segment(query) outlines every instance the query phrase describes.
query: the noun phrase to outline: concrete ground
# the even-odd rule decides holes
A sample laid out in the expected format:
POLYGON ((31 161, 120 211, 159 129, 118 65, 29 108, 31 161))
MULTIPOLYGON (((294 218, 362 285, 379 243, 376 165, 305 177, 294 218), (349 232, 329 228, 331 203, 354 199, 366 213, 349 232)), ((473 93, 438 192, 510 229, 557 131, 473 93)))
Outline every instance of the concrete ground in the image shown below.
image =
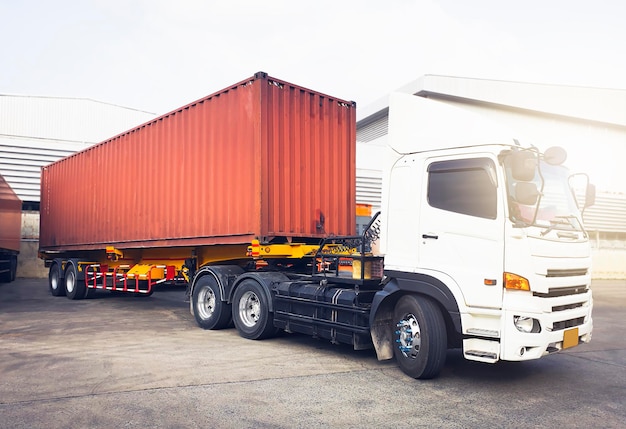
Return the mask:
POLYGON ((444 370, 438 380, 416 381, 404 375, 393 362, 378 362, 373 351, 356 351, 299 335, 287 335, 264 341, 251 341, 240 338, 235 330, 205 331, 197 327, 184 300, 184 289, 165 289, 147 298, 102 293, 81 302, 50 296, 44 279, 20 279, 13 283, 0 285, 0 428, 185 428, 190 427, 241 428, 298 428, 519 427, 585 427, 622 428, 626 419, 626 337, 622 331, 626 310, 626 280, 594 282, 594 335, 591 343, 534 361, 491 365, 465 361, 458 350, 450 351, 444 370))

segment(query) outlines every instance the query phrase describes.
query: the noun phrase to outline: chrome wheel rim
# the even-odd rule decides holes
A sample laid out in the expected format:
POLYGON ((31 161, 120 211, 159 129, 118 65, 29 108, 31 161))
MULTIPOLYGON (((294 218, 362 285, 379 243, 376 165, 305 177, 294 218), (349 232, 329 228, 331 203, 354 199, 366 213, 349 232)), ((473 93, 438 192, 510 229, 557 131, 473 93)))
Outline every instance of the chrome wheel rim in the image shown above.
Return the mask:
POLYGON ((415 359, 419 353, 421 346, 421 330, 416 318, 413 314, 407 314, 403 319, 398 322, 397 326, 398 330, 396 332, 397 338, 396 342, 398 347, 404 356, 408 358, 415 359))
POLYGON ((246 327, 252 327, 256 325, 260 317, 261 308, 261 304, 258 297, 255 293, 251 291, 246 291, 242 296, 239 302, 239 313, 241 321, 246 327))
POLYGON ((200 292, 198 298, 197 308, 199 316, 203 319, 209 319, 213 314, 215 310, 216 304, 216 297, 214 291, 209 287, 204 287, 200 292))
POLYGON ((59 277, 57 272, 55 271, 51 274, 50 279, 50 285, 53 290, 57 290, 59 286, 59 277))
POLYGON ((72 293, 75 287, 75 275, 72 270, 67 273, 66 280, 66 291, 70 294, 72 293))

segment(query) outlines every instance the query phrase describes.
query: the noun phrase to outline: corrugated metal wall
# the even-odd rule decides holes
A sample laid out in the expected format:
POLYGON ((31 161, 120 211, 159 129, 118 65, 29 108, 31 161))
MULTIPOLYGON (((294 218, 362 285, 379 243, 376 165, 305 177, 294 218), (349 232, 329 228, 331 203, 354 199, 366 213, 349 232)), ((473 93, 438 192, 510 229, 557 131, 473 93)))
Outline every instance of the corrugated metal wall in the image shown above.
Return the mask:
POLYGON ((379 170, 363 169, 357 168, 357 173, 356 180, 357 184, 356 193, 356 198, 357 204, 366 204, 372 206, 372 215, 381 209, 382 172, 379 170))
POLYGON ((384 155, 388 131, 388 108, 383 111, 379 112, 370 120, 357 123, 357 203, 371 205, 374 213, 381 210, 382 200, 382 174, 384 155))
POLYGON ((600 192, 597 195, 595 204, 584 211, 584 221, 585 227, 589 230, 596 231, 609 232, 626 233, 626 195, 614 193, 600 192))
POLYGON ((29 202, 38 202, 40 198, 40 173, 41 167, 82 149, 85 145, 74 145, 55 140, 0 136, 0 173, 4 175, 7 181, 22 200, 29 202))
POLYGON ((388 134, 388 114, 379 117, 373 121, 368 121, 361 125, 360 123, 357 129, 357 141, 367 143, 375 140, 385 136, 388 134))
POLYGON ((153 118, 154 114, 86 99, 11 95, 0 95, 0 172, 20 198, 26 202, 36 203, 40 201, 39 188, 41 167, 87 147, 153 118))
POLYGON ((100 142, 114 135, 153 118, 155 114, 147 112, 83 98, 8 95, 0 94, 0 112, 2 112, 2 121, 0 127, 0 134, 52 140, 75 142, 100 142))

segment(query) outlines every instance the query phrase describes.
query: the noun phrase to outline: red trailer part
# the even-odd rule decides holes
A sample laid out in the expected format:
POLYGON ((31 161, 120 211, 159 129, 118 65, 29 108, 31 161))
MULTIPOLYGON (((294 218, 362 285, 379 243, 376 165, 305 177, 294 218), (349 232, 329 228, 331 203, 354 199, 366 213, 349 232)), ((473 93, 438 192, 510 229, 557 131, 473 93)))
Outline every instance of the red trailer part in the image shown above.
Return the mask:
POLYGON ((21 227, 21 215, 22 205, 21 201, 4 178, 0 174, 0 282, 9 282, 15 279, 17 266, 17 256, 20 249, 21 227))
POLYGON ((278 80, 260 72, 245 80, 43 168, 41 187, 41 216, 40 249, 43 253, 83 250, 100 250, 110 245, 123 249, 154 248, 250 243, 254 238, 266 242, 351 234, 355 231, 355 104, 278 80))

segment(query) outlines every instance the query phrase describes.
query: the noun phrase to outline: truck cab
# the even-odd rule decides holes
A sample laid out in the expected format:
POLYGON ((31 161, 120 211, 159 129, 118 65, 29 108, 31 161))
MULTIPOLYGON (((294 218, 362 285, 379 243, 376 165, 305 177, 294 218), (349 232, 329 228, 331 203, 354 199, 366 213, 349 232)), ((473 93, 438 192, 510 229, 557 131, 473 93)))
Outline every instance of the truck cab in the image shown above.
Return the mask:
MULTIPOLYGON (((591 253, 589 238, 583 227, 581 212, 569 184, 570 174, 562 164, 566 155, 562 149, 552 148, 541 154, 537 148, 522 146, 512 139, 509 131, 478 117, 439 102, 403 94, 391 94, 389 114, 389 145, 383 182, 382 226, 380 248, 384 258, 385 287, 374 300, 372 311, 372 334, 379 358, 391 358, 394 353, 402 369, 410 375, 422 378, 441 364, 424 362, 429 354, 436 360, 437 353, 425 353, 425 347, 444 350, 448 347, 462 347, 464 358, 485 362, 529 360, 589 341, 592 333, 591 253), (440 332, 428 328, 443 322, 446 328, 440 332), (395 330, 381 328, 391 320, 395 330)), ((593 188, 588 186, 586 204, 592 204, 593 188)))

